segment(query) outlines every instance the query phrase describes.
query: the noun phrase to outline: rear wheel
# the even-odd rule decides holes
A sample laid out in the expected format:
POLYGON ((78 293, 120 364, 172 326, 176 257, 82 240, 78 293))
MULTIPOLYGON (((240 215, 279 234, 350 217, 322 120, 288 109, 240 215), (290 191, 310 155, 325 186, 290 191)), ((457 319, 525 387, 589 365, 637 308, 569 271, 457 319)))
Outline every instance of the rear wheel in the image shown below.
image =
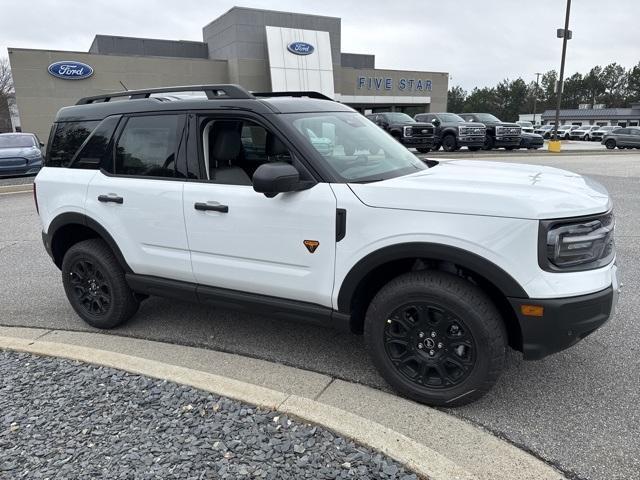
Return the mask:
POLYGON ((458 406, 475 401, 489 391, 503 369, 507 340, 505 328, 497 309, 482 290, 465 280, 453 275, 435 271, 410 272, 394 279, 380 290, 369 306, 365 321, 365 340, 375 365, 387 382, 401 394, 420 402, 432 405, 458 406))
POLYGON ((616 145, 616 144, 615 140, 611 139, 608 139, 605 143, 605 147, 608 149, 614 149, 616 145))
POLYGON ((65 254, 62 264, 62 280, 66 295, 71 305, 79 316, 87 323, 97 328, 108 329, 118 326, 133 316, 139 307, 140 300, 129 287, 126 281, 124 272, 113 253, 101 239, 91 239, 74 244, 65 254))

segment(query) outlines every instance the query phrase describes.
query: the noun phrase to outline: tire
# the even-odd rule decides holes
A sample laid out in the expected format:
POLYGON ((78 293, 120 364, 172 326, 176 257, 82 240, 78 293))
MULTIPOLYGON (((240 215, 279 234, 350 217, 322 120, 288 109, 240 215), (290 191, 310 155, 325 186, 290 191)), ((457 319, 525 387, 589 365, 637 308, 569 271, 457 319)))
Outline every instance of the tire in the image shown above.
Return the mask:
POLYGON ((443 137, 442 142, 442 146, 443 150, 447 152, 451 152, 455 151, 456 147, 456 140, 455 136, 451 134, 448 134, 443 137))
POLYGON ((616 144, 615 140, 613 139, 609 139, 605 142, 605 146, 606 148, 611 150, 615 148, 616 144))
POLYGON ((110 329, 122 324, 133 316, 138 309, 140 301, 129 287, 125 279, 125 273, 110 248, 101 239, 90 239, 75 244, 65 254, 62 264, 62 279, 65 292, 70 303, 76 312, 85 322, 94 327, 102 329, 110 329))
POLYGON ((591 139, 589 135, 588 134, 582 139, 585 141, 591 141, 591 139))
POLYGON ((495 306, 480 288, 457 276, 437 271, 422 271, 404 274, 391 281, 378 292, 370 304, 366 314, 364 332, 366 345, 375 366, 386 381, 400 394, 416 401, 435 406, 460 406, 477 400, 490 390, 502 371, 506 355, 507 335, 503 321, 495 306))
POLYGON ((479 151, 481 147, 473 146, 472 147, 468 147, 468 150, 471 151, 476 152, 474 151, 479 151))
POLYGON ((432 149, 434 152, 439 150, 441 146, 440 144, 435 144, 432 149))
POLYGON ((431 148, 423 147, 422 147, 415 149, 420 153, 429 153, 431 150, 431 148))
POLYGON ((485 150, 492 150, 495 146, 495 142, 494 138, 486 134, 484 146, 482 147, 484 151, 485 150))

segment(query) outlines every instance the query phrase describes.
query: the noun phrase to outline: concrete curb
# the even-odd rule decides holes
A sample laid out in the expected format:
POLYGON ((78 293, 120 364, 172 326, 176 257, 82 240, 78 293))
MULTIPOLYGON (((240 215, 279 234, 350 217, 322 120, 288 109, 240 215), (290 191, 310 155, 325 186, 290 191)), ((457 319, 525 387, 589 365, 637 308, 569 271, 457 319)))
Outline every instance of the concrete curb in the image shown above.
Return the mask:
MULTIPOLYGON (((279 411, 311 423, 318 424, 362 444, 384 453, 423 477, 434 480, 527 479, 559 480, 565 477, 541 461, 484 431, 446 414, 367 387, 336 381, 337 390, 332 393, 340 398, 339 402, 322 401, 323 394, 335 382, 331 378, 319 393, 291 393, 224 376, 166 362, 162 349, 183 349, 186 356, 197 353, 199 349, 92 333, 76 334, 70 332, 4 327, 0 327, 0 349, 65 358, 105 366, 186 385, 251 404, 279 411), (420 428, 436 428, 434 424, 445 421, 447 428, 457 431, 441 431, 442 424, 437 427, 439 438, 436 447, 421 442, 384 423, 383 419, 357 406, 351 406, 345 397, 357 396, 361 401, 369 392, 376 405, 393 402, 392 408, 419 408, 425 411, 430 424, 420 428), (470 442, 475 450, 481 451, 481 458, 488 457, 485 465, 463 465, 460 458, 451 459, 447 447, 446 435, 461 436, 461 443, 470 442), (122 353, 107 348, 120 340, 127 345, 123 348, 137 354, 122 353), (141 357, 147 348, 157 352, 161 360, 141 357), (58 334, 63 341, 48 341, 58 334), (101 348, 89 346, 97 342, 101 348)), ((245 362, 255 362, 255 368, 268 367, 269 362, 215 352, 216 356, 237 357, 245 362)), ((304 371, 284 366, 287 375, 309 375, 304 371)), ((203 355, 211 355, 210 351, 202 350, 203 355)), ((468 452, 469 445, 460 445, 468 452)))

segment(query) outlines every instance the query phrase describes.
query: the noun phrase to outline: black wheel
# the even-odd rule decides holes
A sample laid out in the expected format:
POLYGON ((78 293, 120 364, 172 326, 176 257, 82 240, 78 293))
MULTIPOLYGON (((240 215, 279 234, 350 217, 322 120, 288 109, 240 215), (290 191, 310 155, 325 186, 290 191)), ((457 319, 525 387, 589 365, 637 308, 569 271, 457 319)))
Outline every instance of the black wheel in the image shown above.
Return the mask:
POLYGON ((503 369, 507 342, 507 335, 499 312, 483 291, 467 281, 451 274, 435 271, 410 272, 394 279, 380 290, 369 306, 365 321, 365 340, 375 366, 388 383, 401 394, 416 401, 432 405, 460 406, 476 400, 489 391, 503 369))
POLYGON ((483 148, 483 150, 491 150, 493 149, 495 145, 495 141, 494 138, 488 135, 485 138, 485 142, 483 148))
POLYGON ((474 152, 480 150, 481 147, 473 146, 468 147, 468 150, 474 152))
POLYGON ((139 300, 126 282, 124 272, 113 253, 101 239, 91 239, 74 244, 65 254, 62 265, 62 275, 63 285, 69 302, 79 316, 87 323, 97 328, 107 329, 116 327, 132 317, 139 307, 139 300))
POLYGON ((434 152, 439 150, 441 146, 440 144, 435 144, 432 149, 434 152))
POLYGON ((589 135, 587 133, 583 139, 585 141, 590 141, 591 139, 589 135))
POLYGON ((616 143, 614 139, 608 139, 605 143, 605 147, 608 149, 614 149, 616 145, 616 143))
POLYGON ((423 147, 417 148, 417 150, 420 153, 429 153, 431 150, 431 148, 423 147))
POLYGON ((450 134, 443 136, 442 142, 442 146, 443 150, 447 152, 451 152, 455 151, 456 147, 456 139, 454 135, 450 134))

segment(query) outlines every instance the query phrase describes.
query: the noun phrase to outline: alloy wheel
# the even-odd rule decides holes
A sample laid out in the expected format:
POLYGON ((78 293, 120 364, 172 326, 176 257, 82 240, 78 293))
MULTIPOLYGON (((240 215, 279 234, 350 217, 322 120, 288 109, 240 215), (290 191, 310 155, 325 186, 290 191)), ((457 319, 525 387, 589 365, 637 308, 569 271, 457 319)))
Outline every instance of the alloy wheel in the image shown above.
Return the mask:
POLYGON ((427 302, 414 302, 396 309, 388 318, 384 331, 384 342, 386 354, 396 370, 409 381, 433 389, 444 389, 453 387, 464 381, 472 372, 476 362, 476 350, 475 341, 471 332, 464 321, 445 308, 427 302))
POLYGON ((78 303, 86 312, 92 315, 103 315, 107 313, 111 307, 112 303, 111 287, 106 277, 98 265, 89 260, 82 259, 75 262, 70 269, 70 283, 78 303))

